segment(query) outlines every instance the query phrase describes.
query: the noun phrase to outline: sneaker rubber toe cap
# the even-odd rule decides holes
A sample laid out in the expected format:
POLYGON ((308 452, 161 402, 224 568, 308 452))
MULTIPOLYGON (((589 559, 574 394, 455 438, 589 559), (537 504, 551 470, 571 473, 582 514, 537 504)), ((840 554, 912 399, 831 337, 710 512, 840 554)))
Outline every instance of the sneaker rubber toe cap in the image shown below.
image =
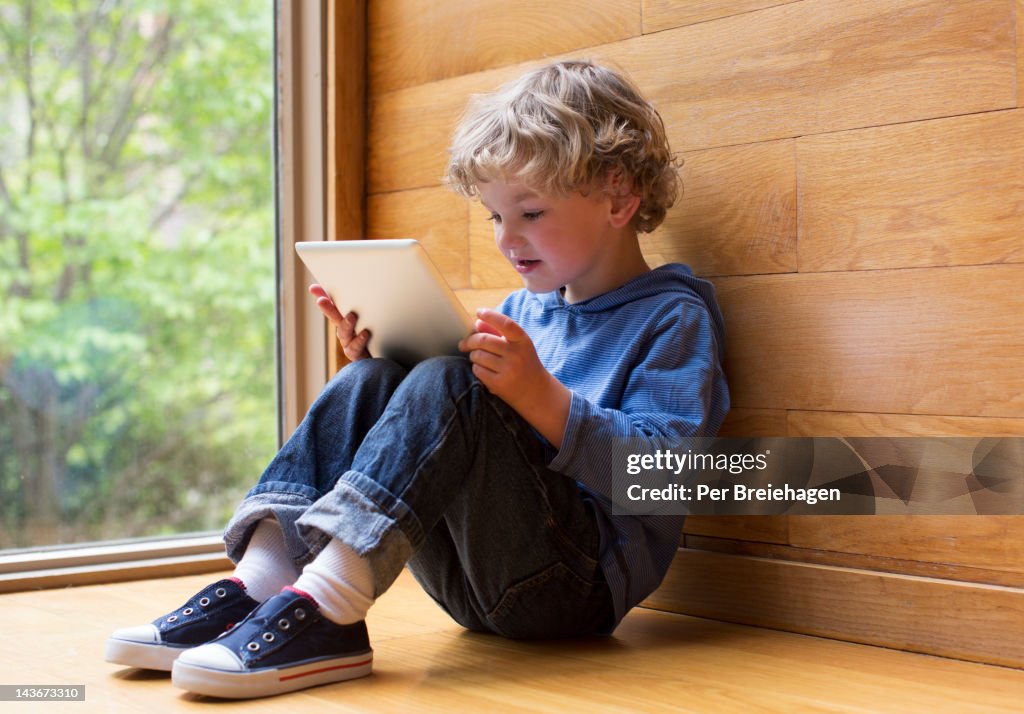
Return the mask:
POLYGON ((211 643, 187 651, 181 654, 179 659, 183 664, 224 671, 239 672, 246 670, 243 663, 233 652, 219 644, 211 643))
POLYGON ((156 627, 152 625, 143 625, 116 630, 107 641, 105 651, 105 658, 107 662, 145 669, 164 671, 170 671, 174 661, 183 649, 164 644, 156 627))
POLYGON ((123 628, 114 631, 111 637, 116 640, 121 640, 145 644, 157 644, 161 642, 160 634, 157 628, 151 624, 123 628))

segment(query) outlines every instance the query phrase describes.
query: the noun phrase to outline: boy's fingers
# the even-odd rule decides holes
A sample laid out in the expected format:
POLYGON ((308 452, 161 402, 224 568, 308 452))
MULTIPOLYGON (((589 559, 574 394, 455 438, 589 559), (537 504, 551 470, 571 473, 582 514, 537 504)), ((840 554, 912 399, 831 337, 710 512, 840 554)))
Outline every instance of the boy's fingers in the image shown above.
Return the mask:
POLYGON ((364 348, 369 338, 369 332, 365 330, 360 333, 356 334, 350 329, 347 335, 347 347, 360 350, 364 348))
POLYGON ((490 334, 501 337, 502 335, 498 330, 482 320, 479 319, 475 321, 474 327, 475 331, 479 333, 490 334))
POLYGON ((309 292, 320 300, 320 299, 324 299, 333 304, 333 300, 324 288, 320 285, 314 283, 309 286, 309 292))
MULTIPOLYGON (((525 332, 516 322, 507 316, 495 310, 486 308, 481 308, 476 311, 478 322, 482 322, 495 329, 510 342, 518 342, 528 338, 525 332)), ((481 331, 493 332, 493 330, 478 330, 481 331)))
POLYGON ((326 317, 333 322, 339 322, 343 319, 334 303, 326 296, 317 297, 316 305, 326 317))
POLYGON ((479 379, 486 384, 486 382, 494 374, 493 371, 477 363, 472 363, 471 369, 474 375, 479 379))
POLYGON ((498 353, 503 351, 503 345, 507 344, 508 340, 499 334, 491 332, 486 332, 478 331, 460 341, 459 345, 459 349, 465 352, 478 351, 498 353))
POLYGON ((370 336, 369 331, 364 330, 345 344, 343 350, 348 358, 353 359, 364 353, 367 342, 370 336))
POLYGON ((496 355, 485 350, 476 349, 470 352, 468 356, 471 362, 487 369, 492 372, 496 372, 502 360, 496 355))

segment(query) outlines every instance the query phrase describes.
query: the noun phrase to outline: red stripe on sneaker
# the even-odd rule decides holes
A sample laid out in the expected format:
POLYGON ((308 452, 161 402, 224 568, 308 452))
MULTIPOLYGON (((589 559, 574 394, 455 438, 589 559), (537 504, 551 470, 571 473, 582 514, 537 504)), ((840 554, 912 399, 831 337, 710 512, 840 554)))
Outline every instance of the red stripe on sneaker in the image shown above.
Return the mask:
POLYGON ((314 597, 310 594, 304 591, 289 585, 281 589, 293 592, 306 599, 312 602, 318 609, 320 608, 319 604, 314 597))
POLYGON ((363 666, 372 663, 372 658, 356 663, 328 667, 292 675, 283 676, 278 679, 282 682, 331 671, 363 666))

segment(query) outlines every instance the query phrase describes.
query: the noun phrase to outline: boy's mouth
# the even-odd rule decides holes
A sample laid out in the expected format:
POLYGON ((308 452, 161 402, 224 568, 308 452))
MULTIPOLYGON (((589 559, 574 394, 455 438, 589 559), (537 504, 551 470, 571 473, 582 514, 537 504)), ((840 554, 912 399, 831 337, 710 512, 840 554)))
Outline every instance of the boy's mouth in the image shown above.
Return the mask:
POLYGON ((534 268, 540 264, 541 260, 516 259, 514 262, 514 267, 519 273, 524 274, 531 272, 534 268))

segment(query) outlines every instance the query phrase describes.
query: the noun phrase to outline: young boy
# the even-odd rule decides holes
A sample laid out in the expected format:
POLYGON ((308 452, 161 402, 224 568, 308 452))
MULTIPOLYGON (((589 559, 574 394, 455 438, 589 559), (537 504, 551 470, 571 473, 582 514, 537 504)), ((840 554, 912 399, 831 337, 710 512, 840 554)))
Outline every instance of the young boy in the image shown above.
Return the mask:
POLYGON ((610 633, 629 610, 658 586, 677 548, 683 518, 612 515, 611 449, 615 437, 645 436, 672 439, 715 434, 729 406, 721 364, 722 320, 711 286, 680 265, 647 267, 636 234, 654 230, 677 195, 677 172, 659 115, 622 76, 587 62, 551 64, 478 101, 454 133, 447 179, 454 190, 479 199, 493 223, 497 247, 521 275, 526 288, 510 295, 497 310, 479 309, 475 332, 461 342, 465 357, 431 359, 406 372, 393 362, 370 358, 371 340, 352 313, 343 317, 319 285, 310 288, 352 362, 337 374, 240 506, 224 532, 228 554, 238 565, 232 577, 210 585, 177 610, 145 626, 116 631, 108 643, 107 660, 139 667, 173 670, 173 683, 196 693, 227 697, 263 696, 365 675, 373 660, 363 618, 406 564, 420 584, 456 621, 469 629, 522 639, 610 633))

